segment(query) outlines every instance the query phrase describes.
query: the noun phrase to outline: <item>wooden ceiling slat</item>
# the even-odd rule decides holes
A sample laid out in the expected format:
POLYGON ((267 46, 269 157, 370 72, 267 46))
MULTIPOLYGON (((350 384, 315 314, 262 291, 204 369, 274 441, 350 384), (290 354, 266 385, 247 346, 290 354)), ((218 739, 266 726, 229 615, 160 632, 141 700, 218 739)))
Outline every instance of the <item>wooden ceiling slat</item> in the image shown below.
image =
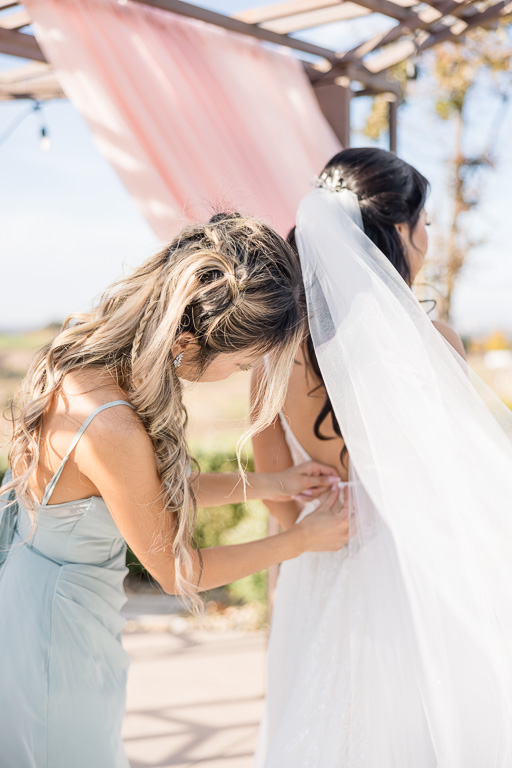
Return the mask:
POLYGON ((0 28, 0 53, 11 55, 32 60, 45 62, 46 59, 38 43, 34 36, 20 32, 0 28))
POLYGON ((55 79, 52 81, 30 84, 22 84, 11 86, 6 86, 0 83, 0 100, 25 99, 46 100, 56 98, 64 98, 65 96, 57 80, 55 79))
POLYGON ((465 27, 458 27, 458 22, 454 25, 433 34, 429 34, 425 41, 417 47, 419 52, 427 49, 441 42, 457 40, 461 35, 473 28, 484 25, 497 20, 502 17, 512 13, 512 0, 503 0, 475 14, 470 18, 466 20, 465 27))
MULTIPOLYGON (((343 54, 339 55, 339 62, 348 62, 360 60, 365 56, 377 49, 396 42, 405 35, 410 34, 410 24, 400 24, 386 32, 380 33, 367 41, 347 51, 343 54)), ((479 0, 444 0, 440 1, 437 6, 437 10, 443 14, 461 15, 469 10, 479 0)), ((427 28, 438 31, 446 28, 442 18, 430 24, 427 28)))
POLYGON ((13 13, 0 15, 0 27, 4 29, 17 30, 30 25, 31 21, 29 14, 24 10, 13 13))
POLYGON ((334 67, 327 75, 321 75, 317 78, 317 74, 312 65, 305 64, 305 68, 314 86, 332 83, 339 84, 340 77, 344 80, 360 82, 365 86, 371 88, 380 93, 394 93, 398 98, 401 94, 401 86, 396 82, 389 81, 384 75, 372 73, 359 63, 350 63, 334 67))
POLYGON ((402 61, 415 53, 416 49, 416 45, 414 39, 403 39, 392 45, 384 49, 369 59, 365 61, 365 66, 371 73, 380 73, 389 68, 402 61))
POLYGON ((297 50, 327 59, 333 63, 336 63, 336 52, 299 39, 278 34, 253 24, 248 24, 236 18, 231 17, 179 0, 132 0, 135 2, 169 11, 190 18, 194 18, 236 32, 297 50))
POLYGON ((33 80, 16 82, 7 84, 0 82, 0 89, 14 93, 32 92, 45 90, 48 91, 58 91, 62 92, 59 82, 54 72, 50 72, 43 78, 33 80))
POLYGON ((426 4, 434 8, 438 8, 439 5, 442 4, 443 0, 423 0, 426 4))
MULTIPOLYGON (((416 39, 415 43, 410 42, 409 47, 404 45, 403 49, 398 48, 400 43, 392 47, 390 54, 385 50, 379 55, 365 62, 366 68, 375 73, 382 73, 391 66, 407 58, 416 51, 420 52, 442 42, 449 41, 455 41, 471 29, 494 21, 505 15, 512 13, 512 0, 506 2, 500 2, 482 11, 478 11, 466 19, 453 19, 453 23, 446 24, 447 19, 443 19, 443 24, 441 29, 435 33, 428 34, 424 31, 421 38, 416 39)), ((458 15, 465 9, 459 8, 451 12, 453 16, 458 15)), ((443 9, 448 10, 448 5, 445 1, 443 9)))
POLYGON ((393 18, 401 22, 406 22, 415 17, 415 13, 389 0, 358 0, 358 3, 374 12, 393 18))
POLYGON ((234 14, 232 17, 249 24, 264 24, 267 22, 317 10, 339 5, 341 0, 285 0, 285 2, 279 2, 264 6, 257 7, 234 14))
POLYGON ((427 24, 431 24, 434 22, 439 20, 443 15, 440 11, 432 6, 429 6, 418 12, 418 17, 427 24))
POLYGON ((39 62, 32 62, 24 66, 6 70, 0 71, 0 83, 6 85, 24 80, 28 80, 33 78, 37 78, 49 72, 53 72, 50 64, 39 62))
POLYGON ((378 48, 394 42, 404 35, 404 31, 401 24, 399 26, 378 34, 367 41, 339 55, 339 63, 351 62, 362 59, 365 56, 378 48))
POLYGON ((303 29, 308 29, 327 24, 339 21, 362 17, 371 14, 370 10, 361 6, 357 3, 348 1, 331 7, 317 10, 263 23, 264 28, 269 29, 277 33, 286 34, 303 29))
POLYGON ((410 8, 418 5, 421 4, 422 0, 393 0, 394 3, 399 6, 406 8, 410 8))

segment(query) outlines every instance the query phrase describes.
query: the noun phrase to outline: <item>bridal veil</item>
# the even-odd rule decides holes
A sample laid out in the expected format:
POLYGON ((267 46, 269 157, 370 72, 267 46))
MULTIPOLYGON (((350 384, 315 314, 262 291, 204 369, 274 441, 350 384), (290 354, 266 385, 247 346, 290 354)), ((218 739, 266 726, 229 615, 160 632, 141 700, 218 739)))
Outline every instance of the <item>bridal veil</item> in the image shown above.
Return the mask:
POLYGON ((512 764, 512 414, 481 382, 435 328, 414 295, 392 265, 364 233, 357 198, 350 190, 332 191, 319 187, 306 196, 298 211, 296 237, 306 287, 310 329, 322 375, 350 455, 351 500, 354 528, 345 561, 350 585, 346 629, 350 659, 348 744, 344 745, 348 768, 510 768, 512 764))

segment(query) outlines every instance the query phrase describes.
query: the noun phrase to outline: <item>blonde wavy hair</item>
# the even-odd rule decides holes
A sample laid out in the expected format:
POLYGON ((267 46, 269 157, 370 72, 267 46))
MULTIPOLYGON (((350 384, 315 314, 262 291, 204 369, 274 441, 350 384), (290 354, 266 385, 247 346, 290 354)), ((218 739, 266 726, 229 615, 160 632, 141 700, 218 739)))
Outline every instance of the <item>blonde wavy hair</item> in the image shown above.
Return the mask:
POLYGON ((184 331, 192 333, 198 343, 197 366, 201 373, 218 354, 244 351, 267 356, 268 364, 252 409, 251 427, 240 440, 237 451, 240 466, 241 448, 252 435, 271 423, 283 403, 294 357, 305 330, 305 304, 298 259, 285 241, 263 222, 234 213, 215 215, 207 225, 190 225, 169 245, 137 268, 130 276, 113 283, 90 313, 68 316, 58 336, 37 354, 23 383, 16 416, 13 411, 13 435, 9 456, 13 479, 3 489, 12 489, 37 514, 38 502, 28 483, 39 461, 39 437, 45 413, 68 373, 82 368, 103 368, 112 374, 135 409, 152 441, 162 482, 163 517, 160 523, 160 546, 175 556, 177 592, 196 610, 200 604, 193 581, 192 544, 196 505, 189 479, 190 458, 185 435, 187 416, 182 400, 182 387, 172 360, 172 346, 184 331))

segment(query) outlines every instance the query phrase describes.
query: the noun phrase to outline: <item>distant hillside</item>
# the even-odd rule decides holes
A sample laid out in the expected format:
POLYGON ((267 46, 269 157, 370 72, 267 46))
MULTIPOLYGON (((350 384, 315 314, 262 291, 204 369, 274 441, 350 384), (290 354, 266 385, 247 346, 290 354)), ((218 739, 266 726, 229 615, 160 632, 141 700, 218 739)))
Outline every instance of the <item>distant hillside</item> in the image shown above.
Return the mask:
MULTIPOLYGON (((234 446, 241 432, 241 424, 248 410, 250 373, 240 373, 226 381, 204 384, 185 385, 184 397, 189 413, 189 438, 192 449, 196 447, 209 448, 215 447, 232 455, 234 446)), ((17 391, 35 352, 52 338, 60 328, 57 324, 47 328, 23 333, 0 333, 0 401, 1 413, 6 412, 9 401, 17 391)), ((4 418, 0 420, 0 473, 7 467, 7 448, 10 436, 10 422, 4 418)))

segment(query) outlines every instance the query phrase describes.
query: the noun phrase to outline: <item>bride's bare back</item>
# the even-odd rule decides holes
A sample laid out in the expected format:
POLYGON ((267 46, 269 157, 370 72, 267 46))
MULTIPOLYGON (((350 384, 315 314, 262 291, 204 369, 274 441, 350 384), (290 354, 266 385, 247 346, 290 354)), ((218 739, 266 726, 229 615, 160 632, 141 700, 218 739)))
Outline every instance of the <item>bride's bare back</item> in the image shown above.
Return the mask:
POLYGON ((302 347, 297 356, 295 365, 293 369, 285 402, 282 412, 290 425, 292 432, 308 455, 335 468, 339 474, 342 480, 348 480, 348 459, 345 454, 343 465, 340 456, 344 443, 343 439, 336 435, 329 417, 324 420, 320 428, 320 434, 328 439, 322 440, 317 437, 314 430, 315 423, 325 401, 326 393, 323 383, 315 374, 310 365, 307 364, 302 347))
MULTIPOLYGON (((315 423, 325 401, 326 391, 322 382, 307 363, 301 345, 293 368, 282 413, 288 423, 293 434, 306 453, 314 460, 333 467, 344 482, 348 480, 349 456, 345 450, 342 458, 341 453, 345 445, 343 440, 334 431, 330 417, 325 418, 320 427, 320 434, 329 439, 321 440, 315 434, 315 423)), ((253 438, 255 469, 260 472, 268 472, 281 471, 294 464, 281 422, 277 418, 275 423, 253 438)), ((278 503, 266 502, 267 507, 285 529, 293 525, 301 510, 300 502, 291 501, 286 503, 278 503)), ((435 320, 433 325, 461 356, 465 356, 464 348, 459 336, 449 325, 435 320)))

